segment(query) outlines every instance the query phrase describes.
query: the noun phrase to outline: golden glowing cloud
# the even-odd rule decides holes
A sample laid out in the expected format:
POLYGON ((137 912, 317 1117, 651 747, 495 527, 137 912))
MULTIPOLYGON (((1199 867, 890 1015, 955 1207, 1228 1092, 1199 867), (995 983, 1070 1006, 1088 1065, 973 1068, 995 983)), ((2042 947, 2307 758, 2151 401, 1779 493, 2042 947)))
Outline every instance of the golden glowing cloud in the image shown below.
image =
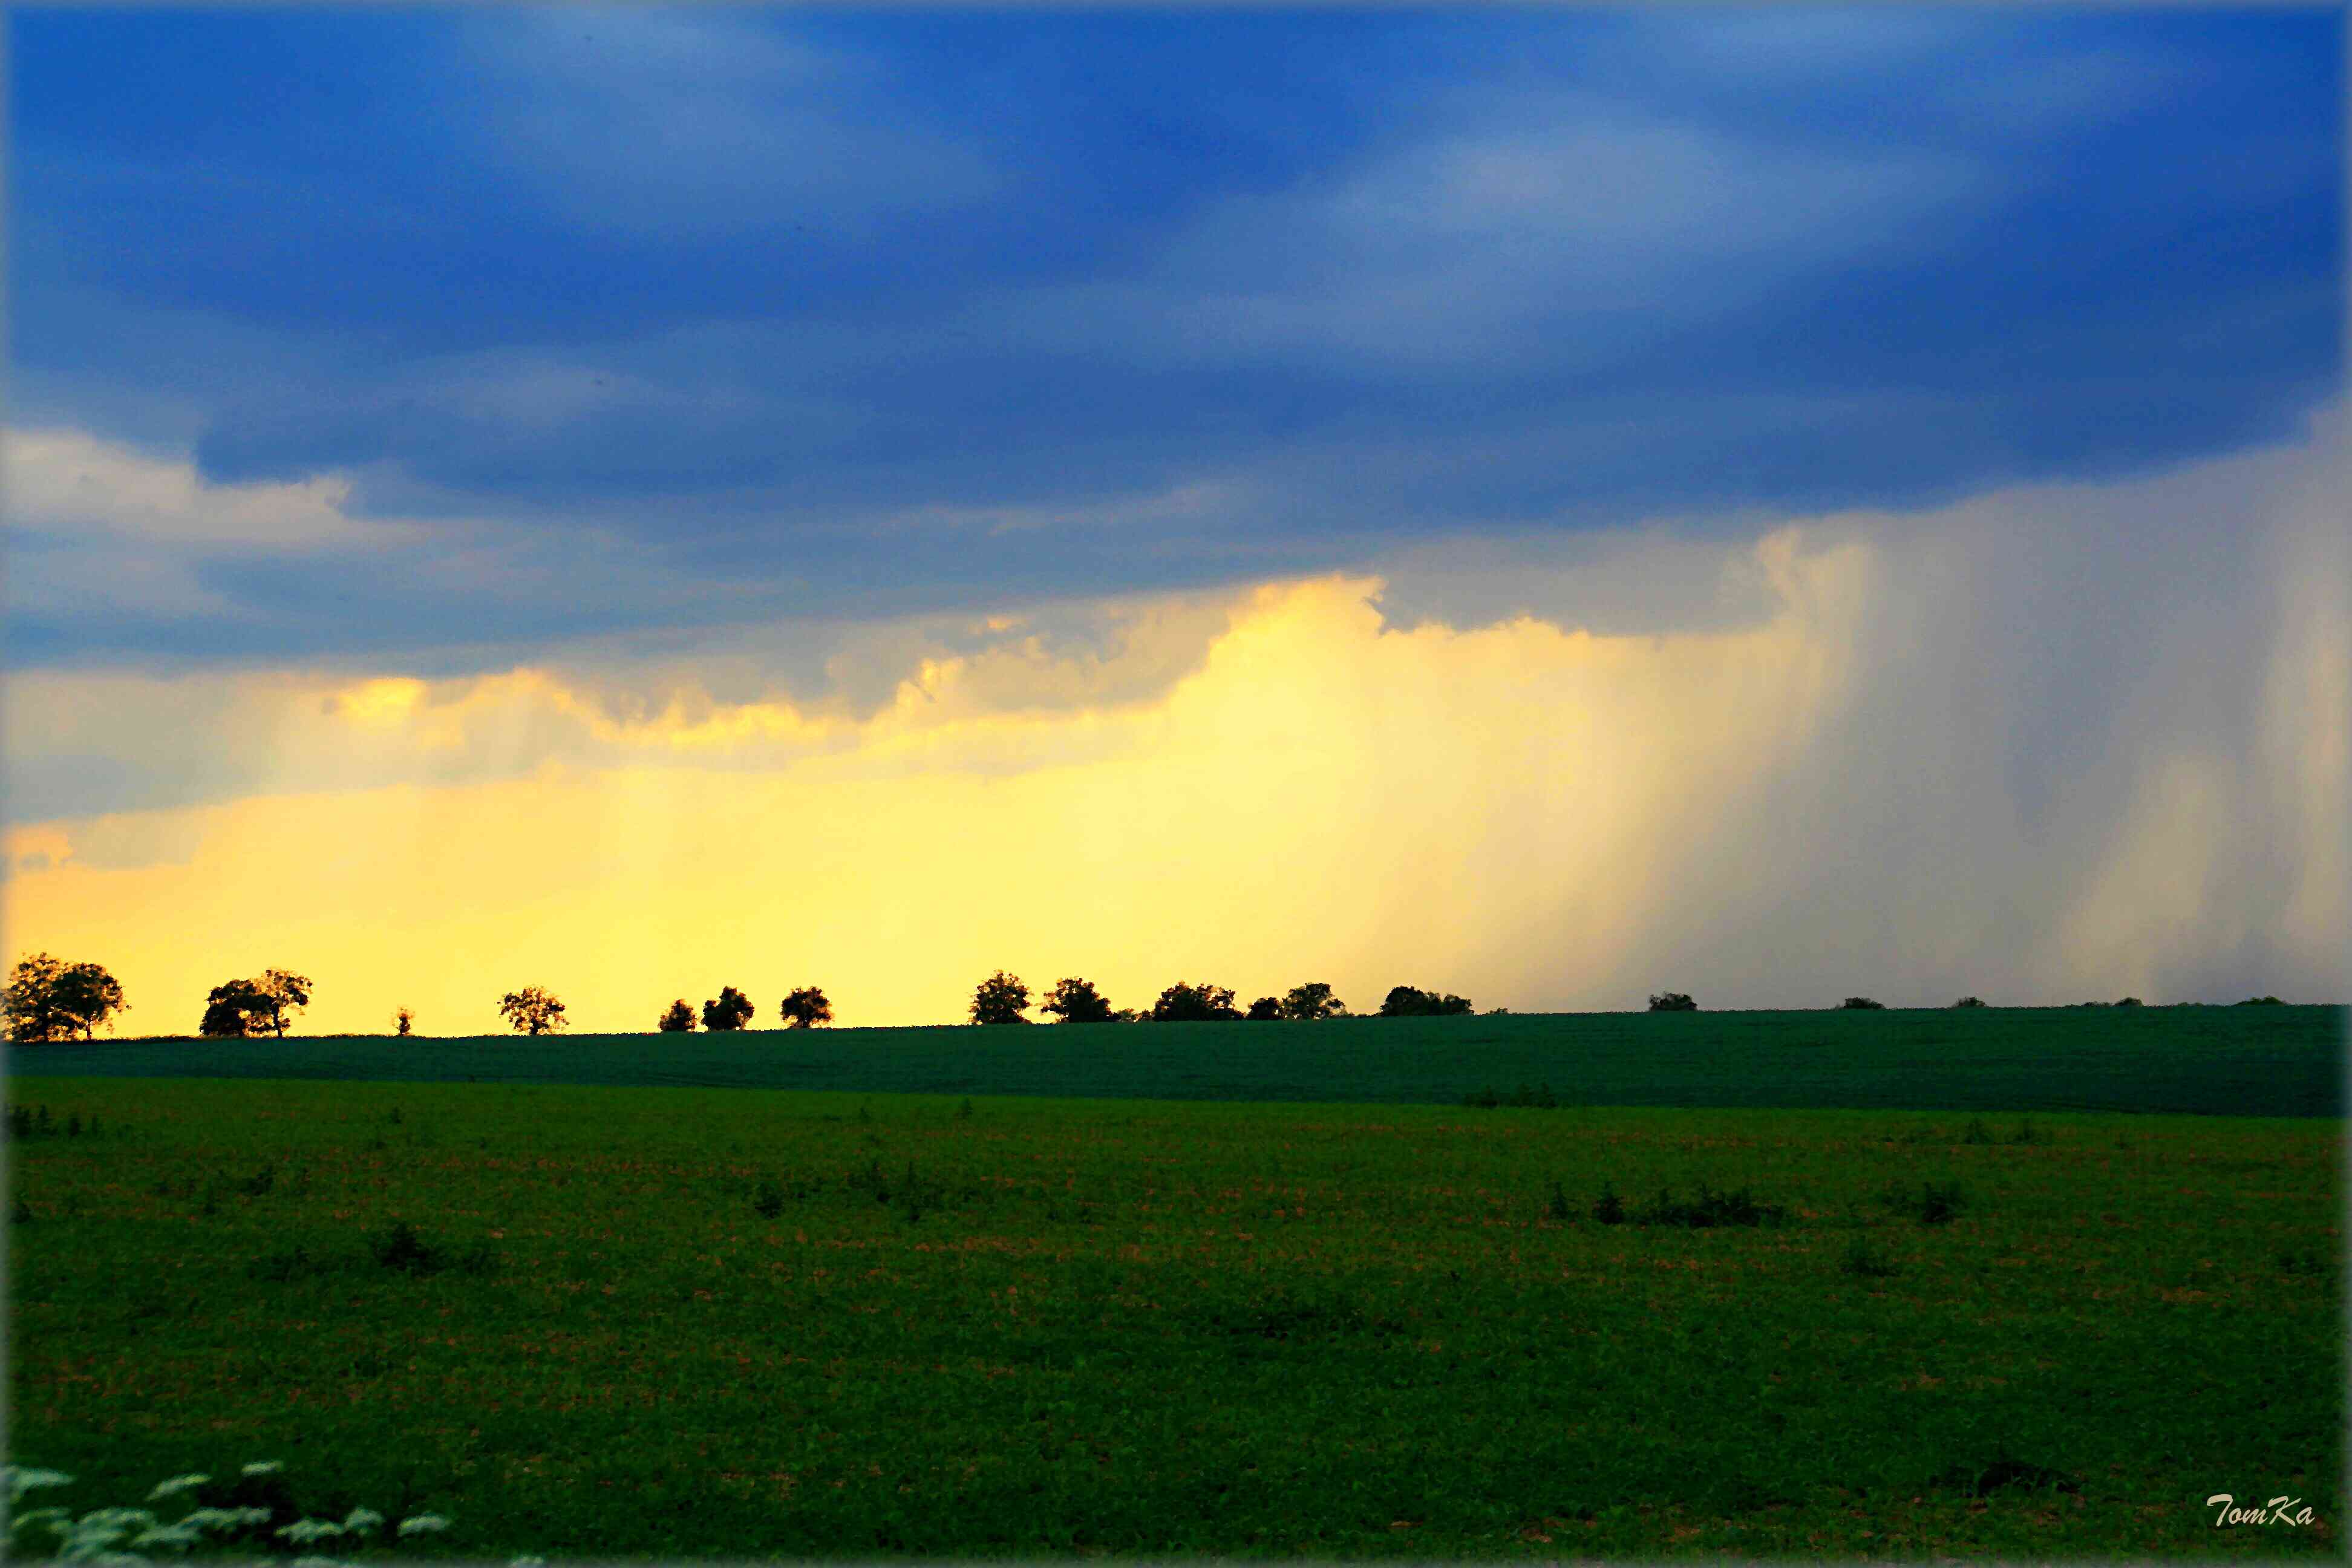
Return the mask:
MULTIPOLYGON (((1372 575, 1270 584, 1219 601, 1122 610, 1129 636, 1071 652, 1013 616, 985 621, 971 651, 922 648, 889 698, 862 713, 771 694, 725 702, 682 677, 618 700, 603 677, 547 667, 441 682, 390 676, 52 677, 11 692, 11 763, 66 767, 82 752, 166 732, 186 758, 146 764, 198 803, 21 824, 7 832, 9 945, 109 963, 132 998, 130 1033, 189 1031, 212 984, 282 964, 318 982, 305 1031, 377 1031, 406 1002, 427 1033, 494 1032, 498 994, 525 983, 554 988, 582 1029, 647 1029, 667 1002, 740 985, 772 1016, 787 987, 824 984, 845 1025, 954 1022, 979 977, 1003 965, 1044 986, 1082 973, 1131 1006, 1181 977, 1233 985, 1244 998, 1320 978, 1361 1010, 1397 983, 1438 985, 1516 1009, 1626 1007, 1669 985, 1715 1005, 1823 1005, 1859 989, 1900 1004, 2207 995, 2242 986, 2332 1000, 2343 959, 2352 637, 2342 513, 2327 486, 2291 493, 2253 549, 2221 552, 2182 530, 2174 562, 2051 526, 2083 499, 1973 504, 1929 520, 1837 519, 1719 549, 1726 574, 1764 584, 1768 606, 1738 626, 1601 637, 1519 613, 1477 626, 1385 623, 1372 575), (121 708, 179 719, 126 725, 121 708)), ((1533 602, 1580 584, 1524 573, 1505 586, 1533 602)), ((2113 502, 2147 510, 2161 488, 2113 502)))

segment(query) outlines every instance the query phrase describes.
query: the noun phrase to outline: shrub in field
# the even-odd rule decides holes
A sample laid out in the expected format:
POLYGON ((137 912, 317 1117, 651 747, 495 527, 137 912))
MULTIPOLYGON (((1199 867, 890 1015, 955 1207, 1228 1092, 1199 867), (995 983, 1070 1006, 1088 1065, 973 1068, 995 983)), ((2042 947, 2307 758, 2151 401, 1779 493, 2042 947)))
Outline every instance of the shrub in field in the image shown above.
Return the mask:
POLYGON ((531 985, 503 994, 498 1009, 516 1031, 536 1037, 562 1029, 564 1026, 565 1005, 551 993, 540 986, 531 985))
POLYGON ((2032 1144, 2043 1140, 2043 1136, 2028 1119, 2021 1121, 2011 1135, 2010 1142, 2014 1144, 2032 1144))
POLYGON ((396 1008, 394 1015, 396 1035, 404 1038, 413 1033, 414 1014, 413 1009, 404 1005, 396 1008))
POLYGON ((1892 1189, 1881 1198, 1887 1207, 1928 1226, 1950 1223, 1965 1207, 1967 1202, 1965 1193, 1957 1180, 1943 1183, 1925 1182, 1916 1194, 1901 1189, 1892 1189))
POLYGON ((1194 984, 1180 981, 1164 990, 1147 1016, 1153 1022, 1215 1021, 1238 1020, 1244 1016, 1234 1005, 1234 990, 1204 983, 1194 984))
POLYGON ((1952 1005, 1955 1008, 1981 1008, 1988 1005, 1981 999, 1973 995, 1968 995, 1960 998, 1952 1005))
POLYGON ((1717 1191, 1702 1182, 1695 1197, 1678 1201, 1669 1189, 1662 1189, 1656 1199, 1631 1215, 1635 1226, 1698 1228, 1777 1225, 1786 1216, 1782 1205, 1758 1204, 1744 1186, 1735 1191, 1717 1191))
POLYGON ((497 1259, 486 1242, 478 1241, 456 1252, 425 1239, 406 1221, 396 1221, 367 1238, 368 1251, 379 1266, 391 1271, 417 1276, 430 1275, 452 1269, 477 1276, 494 1272, 497 1259))
POLYGON ((2141 999, 2136 996, 2126 995, 2112 1005, 2117 1007, 2140 1007, 2144 1005, 2141 999))
POLYGON ((1115 1020, 1114 1009, 1091 982, 1081 977, 1063 977, 1046 993, 1039 1010, 1067 1024, 1109 1023, 1115 1020))
POLYGON ((1388 993, 1377 1015, 1383 1017, 1468 1016, 1475 1010, 1469 999, 1452 994, 1427 992, 1407 985, 1398 985, 1388 993))
POLYGON ((1896 1268, 1863 1237, 1858 1235, 1851 1238, 1841 1260, 1841 1272, 1864 1278, 1887 1278, 1896 1273, 1896 1268))
POLYGON ((1616 1194, 1612 1184, 1604 1181, 1604 1185, 1591 1210, 1591 1217, 1599 1224, 1613 1226, 1624 1223, 1628 1215, 1621 1196, 1616 1194))
POLYGON ((6 1136, 14 1141, 62 1137, 70 1139, 83 1136, 99 1137, 104 1132, 101 1119, 93 1113, 86 1125, 78 1111, 70 1111, 63 1122, 57 1122, 49 1107, 43 1104, 35 1106, 14 1105, 7 1108, 4 1125, 6 1136))
POLYGON ((1245 1019, 1252 1021, 1279 1021, 1283 1017, 1281 998, 1271 995, 1265 995, 1252 1001, 1244 1015, 1245 1019))
POLYGON ((70 1038, 77 1029, 85 1039, 91 1038, 95 1026, 129 1007, 119 982, 100 964, 87 962, 66 963, 42 952, 19 960, 0 996, 0 1016, 5 1016, 9 1039, 21 1045, 70 1038))
POLYGON ((780 1004, 780 1016, 789 1027, 804 1029, 832 1023, 835 1016, 831 1003, 820 987, 803 986, 791 991, 780 1004))
POLYGON ((1994 1141, 1992 1135, 1981 1119, 1971 1119, 1964 1131, 1961 1142, 1969 1144, 1989 1144, 1994 1141))
POLYGON ((1029 1022, 1024 1016, 1030 1005, 1030 990, 1023 981, 1000 969, 980 984, 976 989, 970 1008, 971 1022, 977 1026, 1024 1024, 1029 1022))
POLYGON ((1496 1109, 1504 1102, 1494 1088, 1486 1088, 1465 1097, 1464 1105, 1470 1108, 1496 1109))
POLYGON ((1346 1005, 1333 994, 1333 988, 1328 983, 1309 982, 1292 988, 1283 998, 1280 1005, 1282 1017, 1291 1021, 1316 1021, 1347 1013, 1346 1005))
POLYGON ((694 1009, 685 998, 677 998, 657 1020, 657 1032, 692 1032, 697 1022, 694 1009))
MULTIPOLYGON (((152 1507, 107 1507, 79 1514, 64 1506, 37 1507, 19 1513, 14 1508, 30 1491, 70 1486, 74 1479, 60 1472, 11 1465, 5 1468, 11 1504, 7 1552, 12 1556, 52 1555, 60 1562, 83 1562, 115 1568, 143 1568, 156 1559, 142 1552, 166 1552, 174 1557, 232 1546, 277 1555, 329 1542, 341 1550, 394 1547, 449 1528, 448 1517, 432 1512, 411 1515, 394 1524, 381 1512, 362 1507, 350 1509, 340 1521, 303 1516, 275 1460, 247 1463, 233 1482, 197 1473, 166 1478, 147 1494, 145 1504, 178 1502, 184 1512, 166 1523, 152 1507), (56 1544, 46 1549, 25 1536, 52 1536, 56 1544)), ((336 1560, 307 1552, 292 1560, 292 1568, 339 1568, 336 1560)))
POLYGON ((1557 1179, 1551 1183, 1550 1194, 1546 1211, 1548 1217, 1556 1222, 1565 1222, 1572 1218, 1572 1210, 1562 1185, 1557 1179))
POLYGON ((1884 1010, 1885 1005, 1866 996, 1849 996, 1839 1005, 1839 1010, 1884 1010))
POLYGON ((784 1206, 784 1194, 772 1181, 762 1180, 759 1184, 754 1199, 754 1210, 764 1218, 774 1219, 780 1215, 784 1206))
POLYGON ((719 996, 714 1000, 707 1000, 701 1010, 701 1020, 705 1028, 715 1033, 741 1030, 756 1014, 756 1007, 742 993, 731 986, 723 986, 719 996))
POLYGON ((2245 998, 2234 1005, 2284 1005, 2280 998, 2273 995, 2266 994, 2245 998))
POLYGON ((1548 1082, 1534 1088, 1522 1083, 1506 1103, 1516 1108, 1556 1109, 1559 1102, 1548 1082))
POLYGON ((1670 992, 1653 994, 1648 998, 1648 1012, 1694 1012, 1698 1010, 1697 1005, 1690 995, 1670 992))

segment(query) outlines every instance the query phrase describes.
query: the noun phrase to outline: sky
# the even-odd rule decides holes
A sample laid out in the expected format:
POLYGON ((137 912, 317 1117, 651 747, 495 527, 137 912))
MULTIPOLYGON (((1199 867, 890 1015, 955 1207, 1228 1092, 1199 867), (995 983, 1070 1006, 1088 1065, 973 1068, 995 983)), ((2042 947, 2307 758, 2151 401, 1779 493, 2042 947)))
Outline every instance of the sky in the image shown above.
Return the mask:
POLYGON ((670 1000, 825 987, 844 1025, 951 1024, 987 973, 1089 977, 1123 1006, 1186 979, 1258 995, 1321 978, 1360 1011, 1407 983, 1523 1012, 1632 1009, 1667 988, 1717 1008, 2240 998, 2345 999, 2352 736, 2352 527, 2344 457, 2345 18, 2336 8, 1796 7, 1599 9, 252 8, 11 7, 7 26, 7 399, 0 439, 0 943, 109 965, 132 1003, 118 1033, 191 1033, 212 984, 283 966, 317 983, 302 1031, 493 1032, 500 993, 545 984, 584 1030, 647 1030, 670 1000))

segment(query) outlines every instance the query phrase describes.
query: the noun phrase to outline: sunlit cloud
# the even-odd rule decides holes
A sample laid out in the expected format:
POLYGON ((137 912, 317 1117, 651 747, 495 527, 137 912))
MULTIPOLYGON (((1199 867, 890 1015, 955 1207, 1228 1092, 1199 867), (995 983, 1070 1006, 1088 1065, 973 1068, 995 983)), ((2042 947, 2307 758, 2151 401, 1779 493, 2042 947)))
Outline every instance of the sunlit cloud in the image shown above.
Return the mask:
MULTIPOLYGON (((954 1022, 976 977, 1004 964, 1041 984, 1081 973, 1129 1004, 1203 974, 1253 994, 1321 977, 1362 1006, 1396 983, 1435 984, 1518 1010, 1627 1007, 1667 985, 1717 1006, 1824 1005, 1860 991, 1894 1002, 2230 999, 2251 991, 2331 997, 2344 960, 2352 571, 2326 423, 2306 444, 2126 485, 2012 491, 1929 514, 1820 518, 1742 542, 1631 538, 1586 562, 1465 566, 1446 587, 1455 619, 1383 613, 1412 584, 1370 574, 1273 582, 1214 605, 1126 610, 1137 637, 1059 652, 1022 616, 975 618, 964 651, 933 650, 862 711, 775 695, 727 702, 680 686, 658 704, 599 694, 609 672, 532 667, 459 680, 274 676, 220 698, 217 746, 258 734, 286 778, 211 804, 22 823, 10 830, 10 941, 108 958, 138 995, 196 997, 227 973, 287 963, 320 981, 310 1027, 373 1028, 403 1000, 440 1030, 493 1030, 495 995, 525 981, 556 986, 582 1027, 644 1029, 671 996, 825 984, 848 1023, 954 1022), (1687 584, 1736 583, 1752 603, 1658 631, 1568 625, 1586 572, 1637 577, 1653 561, 1687 584)), ((96 728, 66 748, 103 752, 96 728)))

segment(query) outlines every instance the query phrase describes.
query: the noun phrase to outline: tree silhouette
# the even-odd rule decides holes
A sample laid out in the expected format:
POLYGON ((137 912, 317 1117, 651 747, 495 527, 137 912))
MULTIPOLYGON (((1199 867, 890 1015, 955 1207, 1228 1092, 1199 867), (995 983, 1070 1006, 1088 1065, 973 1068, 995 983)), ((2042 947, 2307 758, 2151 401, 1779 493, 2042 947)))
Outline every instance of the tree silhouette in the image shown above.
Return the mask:
POLYGON ((215 986, 208 993, 205 1009, 199 1026, 199 1034, 206 1037, 255 1038, 271 1030, 271 1017, 278 1014, 278 1004, 252 979, 235 979, 215 986))
POLYGON ((1091 982, 1079 977, 1064 977, 1047 993, 1040 1006, 1040 1012, 1055 1016, 1064 1023, 1074 1024, 1107 1023, 1115 1021, 1117 1015, 1107 999, 1100 994, 1091 982))
POLYGON ((1648 1012, 1675 1012, 1698 1011, 1697 1005, 1689 994, 1668 992, 1651 995, 1648 1000, 1648 1012))
POLYGON ((715 1032, 733 1031, 742 1029, 756 1014, 755 1005, 733 986, 723 986, 719 997, 714 1001, 706 1001, 701 1011, 701 1020, 706 1029, 715 1032))
POLYGON ((1988 1005, 1982 1000, 1973 995, 1967 995, 1956 1001, 1952 1005, 1956 1008, 1981 1008, 1988 1005))
POLYGON ((1244 1015, 1234 1005, 1234 993, 1230 989, 1203 983, 1198 985, 1179 982, 1163 991, 1148 1016, 1155 1022, 1207 1021, 1239 1020, 1244 1015))
POLYGON ((1839 1010, 1885 1010, 1885 1005, 1866 996, 1849 996, 1839 1005, 1839 1010))
POLYGON ((807 1028, 831 1023, 835 1019, 832 1005, 820 987, 805 986, 793 990, 784 998, 780 1009, 782 1016, 792 1028, 807 1028))
POLYGON ((19 961, 0 1000, 0 1009, 7 1019, 9 1038, 22 1044, 68 1038, 77 1028, 85 1039, 92 1038, 95 1026, 128 1007, 120 984, 103 966, 93 963, 64 963, 43 952, 19 961))
POLYGON ((562 1029, 565 1023, 565 1005, 545 988, 533 985, 506 994, 500 999, 499 1010, 516 1031, 536 1037, 562 1029))
POLYGON ((971 1022, 976 1025, 1025 1024, 1029 1022, 1023 1015, 1030 1005, 1030 989, 1016 977, 999 970, 978 985, 970 1008, 971 1022))
POLYGON ((274 968, 266 971, 255 985, 268 1004, 265 1024, 282 1038, 290 1021, 289 1015, 291 1011, 306 1006, 310 1001, 312 983, 309 978, 283 970, 274 968))
POLYGON ((415 1014, 411 1008, 404 1005, 396 1008, 394 1016, 397 1035, 404 1037, 411 1036, 415 1014))
POLYGON ((1408 985, 1398 985, 1388 994, 1377 1016, 1388 1017, 1409 1016, 1468 1016, 1475 1010, 1469 999, 1452 994, 1427 992, 1408 985))
POLYGON ((696 1027, 696 1016, 692 1006, 683 998, 677 998, 657 1020, 657 1031, 662 1032, 690 1032, 696 1027))
POLYGON ((1346 1005, 1333 994, 1332 988, 1328 983, 1313 982, 1300 984, 1287 992, 1279 1005, 1282 1017, 1293 1021, 1315 1021, 1347 1013, 1346 1005))
POLYGON ((1281 999, 1272 995, 1265 995, 1253 1001, 1244 1014, 1245 1019, 1253 1021, 1279 1021, 1283 1016, 1281 999))

